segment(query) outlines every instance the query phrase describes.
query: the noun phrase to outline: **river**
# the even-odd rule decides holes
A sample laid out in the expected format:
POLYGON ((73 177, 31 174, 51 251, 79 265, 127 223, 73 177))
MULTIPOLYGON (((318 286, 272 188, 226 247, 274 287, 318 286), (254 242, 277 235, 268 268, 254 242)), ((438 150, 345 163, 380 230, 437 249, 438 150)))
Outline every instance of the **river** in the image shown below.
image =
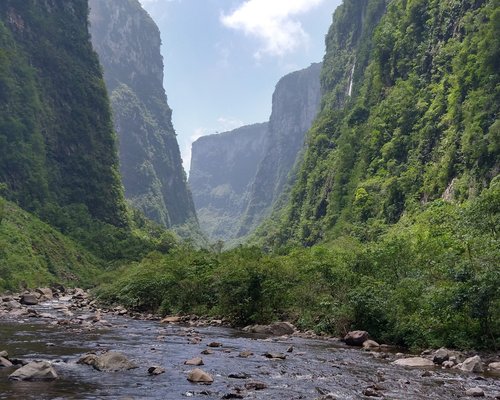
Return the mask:
MULTIPOLYGON (((500 398, 500 379, 496 376, 432 368, 428 373, 422 368, 411 369, 391 364, 396 355, 365 351, 347 346, 334 339, 306 339, 294 336, 275 338, 268 338, 223 327, 193 327, 160 324, 156 321, 139 320, 109 314, 104 316, 111 326, 97 329, 86 329, 76 325, 59 326, 50 318, 31 318, 27 316, 0 319, 0 350, 7 350, 11 359, 34 360, 39 359, 52 361, 60 379, 50 382, 21 382, 8 380, 8 376, 15 368, 0 368, 0 399, 213 399, 234 398, 238 388, 244 399, 317 399, 330 392, 330 396, 322 398, 349 399, 371 398, 362 393, 367 389, 385 399, 454 399, 464 397, 467 388, 478 387, 484 390, 487 398, 500 398), (75 362, 87 351, 115 350, 123 353, 140 367, 125 372, 105 373, 75 362), (214 376, 213 385, 191 384, 186 378, 192 367, 183 364, 187 359, 202 356, 204 363, 202 369, 214 376), (264 390, 243 390, 245 382, 258 381, 268 385, 264 390), (157 376, 149 376, 147 369, 154 365, 162 366, 167 372, 157 376), (268 352, 286 353, 286 360, 267 359, 264 354, 268 352), (215 341, 223 344, 210 354, 202 355, 208 344, 215 341), (238 357, 243 350, 254 353, 247 358, 238 357), (242 374, 243 379, 229 378, 231 374, 242 374)), ((56 317, 63 306, 60 299, 33 306, 39 313, 49 313, 56 317)))

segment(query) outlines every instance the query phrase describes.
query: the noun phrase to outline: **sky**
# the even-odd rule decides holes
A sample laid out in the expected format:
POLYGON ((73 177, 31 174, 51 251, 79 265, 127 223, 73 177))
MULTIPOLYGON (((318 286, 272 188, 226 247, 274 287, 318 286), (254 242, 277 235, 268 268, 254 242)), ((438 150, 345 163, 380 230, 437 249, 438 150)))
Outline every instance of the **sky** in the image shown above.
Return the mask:
POLYGON ((272 94, 279 79, 288 73, 308 67, 311 63, 321 61, 325 51, 324 39, 332 20, 332 13, 342 0, 139 0, 159 27, 162 39, 162 53, 165 66, 164 83, 169 105, 173 111, 173 121, 186 172, 189 172, 192 142, 201 136, 231 130, 244 125, 267 121, 271 113, 272 94))

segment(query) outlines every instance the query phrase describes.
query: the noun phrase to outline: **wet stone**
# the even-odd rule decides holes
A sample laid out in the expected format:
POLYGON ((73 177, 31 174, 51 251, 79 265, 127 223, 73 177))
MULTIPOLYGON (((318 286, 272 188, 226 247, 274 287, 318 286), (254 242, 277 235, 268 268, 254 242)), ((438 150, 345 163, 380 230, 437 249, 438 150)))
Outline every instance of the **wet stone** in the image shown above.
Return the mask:
POLYGON ((165 369, 163 367, 157 366, 153 366, 148 368, 148 374, 156 376, 157 375, 159 375, 165 373, 165 369))
POLYGON ((187 380, 194 383, 212 384, 214 380, 212 376, 206 372, 198 368, 195 369, 189 372, 187 380))
POLYGON ((49 381, 57 379, 58 375, 50 363, 46 361, 40 361, 36 362, 32 362, 20 368, 8 376, 10 380, 35 381, 49 381))
POLYGON ((466 390, 466 396, 475 397, 484 397, 485 395, 484 391, 481 388, 477 387, 473 387, 475 388, 470 388, 466 390))
POLYGON ((247 379, 251 376, 245 373, 235 373, 233 374, 229 374, 228 376, 229 378, 238 379, 247 379))
POLYGON ((281 353, 268 352, 264 354, 265 357, 271 359, 278 359, 285 360, 287 356, 285 354, 281 353))
POLYGON ((383 395, 377 391, 373 388, 370 387, 363 390, 362 394, 369 397, 380 397, 383 395))
POLYGON ((248 390, 263 390, 267 388, 268 386, 266 383, 258 381, 251 381, 253 382, 249 382, 245 383, 245 388, 248 390))
POLYGON ((185 365, 195 366, 199 366, 204 365, 204 363, 201 357, 196 357, 191 359, 190 359, 184 362, 185 365))

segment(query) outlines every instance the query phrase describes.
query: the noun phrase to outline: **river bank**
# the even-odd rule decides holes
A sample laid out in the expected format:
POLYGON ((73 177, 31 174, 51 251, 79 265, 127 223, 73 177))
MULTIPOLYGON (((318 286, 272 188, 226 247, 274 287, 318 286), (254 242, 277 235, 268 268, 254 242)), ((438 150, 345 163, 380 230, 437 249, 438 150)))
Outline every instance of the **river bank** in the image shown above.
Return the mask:
MULTIPOLYGON (((377 397, 392 399, 435 399, 467 397, 467 393, 483 394, 485 398, 500 398, 500 377, 488 369, 489 364, 498 360, 498 354, 481 354, 482 372, 466 372, 459 369, 447 369, 432 363, 424 367, 411 368, 400 365, 395 361, 410 358, 410 354, 394 353, 388 349, 364 350, 348 346, 334 338, 304 338, 304 333, 274 336, 244 332, 227 327, 224 320, 205 321, 194 318, 160 322, 157 316, 131 313, 120 307, 108 310, 100 308, 87 292, 78 289, 39 296, 35 304, 29 305, 30 299, 19 296, 2 296, 0 341, 10 360, 19 365, 0 368, 0 398, 66 398, 70 399, 117 398, 180 399, 190 397, 213 399, 226 398, 271 399, 351 399, 377 397), (138 368, 116 372, 104 372, 77 362, 89 352, 99 356, 109 351, 120 352, 138 368), (57 372, 58 379, 46 382, 13 381, 8 378, 19 366, 33 360, 47 360, 57 372), (201 385, 188 381, 189 374, 197 366, 213 378, 213 384, 201 385), (185 362, 200 358, 203 365, 186 365, 185 362), (148 372, 153 366, 159 374, 148 372)), ((456 353, 457 362, 475 354, 456 353)), ((436 354, 429 352, 422 358, 431 361, 436 354)))

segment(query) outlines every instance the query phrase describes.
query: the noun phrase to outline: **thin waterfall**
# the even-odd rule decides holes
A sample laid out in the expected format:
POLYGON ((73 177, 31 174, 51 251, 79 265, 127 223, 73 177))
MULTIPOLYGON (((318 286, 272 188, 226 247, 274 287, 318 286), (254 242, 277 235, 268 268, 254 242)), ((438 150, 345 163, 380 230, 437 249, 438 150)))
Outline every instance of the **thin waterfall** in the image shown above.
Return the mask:
POLYGON ((352 93, 353 83, 353 78, 356 65, 356 61, 355 61, 352 68, 350 78, 349 88, 348 92, 348 96, 351 97, 352 93))

